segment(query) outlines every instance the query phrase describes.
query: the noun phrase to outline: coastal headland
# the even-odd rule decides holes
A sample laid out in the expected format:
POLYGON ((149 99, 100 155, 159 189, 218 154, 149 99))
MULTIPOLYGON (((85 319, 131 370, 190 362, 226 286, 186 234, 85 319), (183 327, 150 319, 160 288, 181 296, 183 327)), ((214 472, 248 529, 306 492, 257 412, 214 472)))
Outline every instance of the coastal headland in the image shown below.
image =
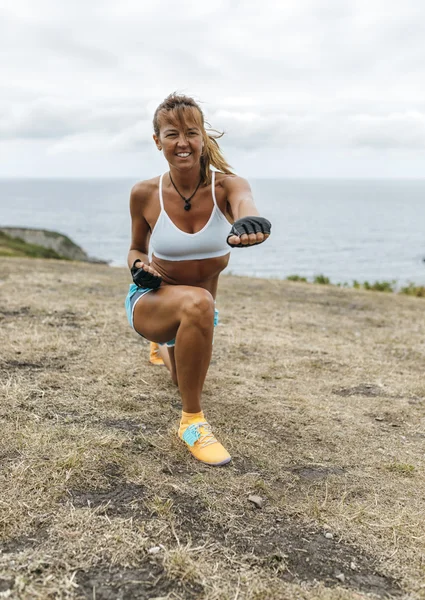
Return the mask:
POLYGON ((35 258, 50 258, 107 264, 107 261, 97 259, 88 255, 83 249, 67 236, 56 231, 35 228, 13 227, 3 227, 0 227, 0 256, 13 257, 29 256, 35 258))
POLYGON ((217 301, 220 317, 202 403, 216 434, 234 457, 228 467, 213 469, 196 462, 176 437, 180 406, 179 395, 166 370, 148 363, 148 345, 128 327, 123 304, 130 280, 128 270, 83 262, 21 258, 0 258, 0 467, 0 596, 23 599, 44 598, 128 598, 357 600, 361 598, 425 598, 424 577, 425 551, 425 379, 425 318, 423 298, 308 283, 222 276, 217 301))

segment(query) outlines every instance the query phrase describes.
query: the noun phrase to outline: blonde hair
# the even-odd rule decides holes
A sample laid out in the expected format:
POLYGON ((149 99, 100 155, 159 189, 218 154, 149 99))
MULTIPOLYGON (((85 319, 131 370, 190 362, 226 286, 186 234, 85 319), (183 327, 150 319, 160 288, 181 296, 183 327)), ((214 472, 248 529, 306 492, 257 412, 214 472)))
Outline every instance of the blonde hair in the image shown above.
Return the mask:
POLYGON ((165 113, 171 113, 172 120, 176 120, 182 125, 185 123, 187 116, 191 116, 200 128, 204 143, 204 147, 200 162, 201 168, 201 176, 202 182, 208 186, 211 182, 211 166, 218 170, 227 174, 233 174, 232 169, 224 157, 217 141, 224 133, 213 129, 208 124, 208 129, 205 128, 205 123, 204 115, 200 107, 193 98, 183 95, 173 93, 168 96, 157 108, 154 114, 153 123, 154 132, 159 138, 160 128, 159 119, 165 113))

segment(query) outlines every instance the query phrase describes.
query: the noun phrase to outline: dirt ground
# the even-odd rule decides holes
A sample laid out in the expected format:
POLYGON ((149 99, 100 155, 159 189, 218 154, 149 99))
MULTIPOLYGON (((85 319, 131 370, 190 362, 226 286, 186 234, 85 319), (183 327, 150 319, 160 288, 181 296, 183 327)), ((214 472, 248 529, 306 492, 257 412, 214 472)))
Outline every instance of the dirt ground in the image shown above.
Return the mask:
POLYGON ((217 303, 221 321, 216 330, 212 363, 205 383, 203 408, 217 436, 232 454, 232 462, 224 468, 211 468, 196 462, 176 436, 180 407, 179 394, 165 368, 148 364, 148 345, 128 327, 123 305, 129 282, 128 270, 74 262, 0 258, 0 598, 114 600, 118 599, 273 600, 351 600, 365 598, 425 599, 425 377, 425 299, 303 283, 222 276, 217 303), (262 498, 258 506, 248 498, 253 495, 262 498))

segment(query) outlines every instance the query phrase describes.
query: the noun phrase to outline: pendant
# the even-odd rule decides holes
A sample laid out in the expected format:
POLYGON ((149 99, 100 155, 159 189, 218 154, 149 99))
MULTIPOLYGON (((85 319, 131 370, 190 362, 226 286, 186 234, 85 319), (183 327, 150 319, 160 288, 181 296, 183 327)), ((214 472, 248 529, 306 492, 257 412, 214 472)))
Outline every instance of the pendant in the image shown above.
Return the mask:
POLYGON ((185 210, 188 211, 191 209, 191 205, 186 199, 185 201, 186 203, 184 207, 185 210))

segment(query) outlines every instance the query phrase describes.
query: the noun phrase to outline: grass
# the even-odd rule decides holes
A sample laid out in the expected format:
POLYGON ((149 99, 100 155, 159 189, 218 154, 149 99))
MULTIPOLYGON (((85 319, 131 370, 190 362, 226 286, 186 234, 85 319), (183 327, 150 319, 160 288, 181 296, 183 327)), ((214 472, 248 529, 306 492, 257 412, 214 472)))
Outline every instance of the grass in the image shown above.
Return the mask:
POLYGON ((83 263, 5 258, 0 259, 0 397, 0 489, 0 596, 21 599, 157 598, 207 600, 358 600, 362 598, 424 599, 425 510, 425 386, 423 378, 425 323, 422 302, 405 294, 383 294, 369 290, 230 276, 222 276, 217 299, 221 321, 216 330, 212 360, 203 395, 203 406, 217 436, 233 455, 230 465, 214 469, 196 462, 176 437, 180 406, 179 394, 165 369, 148 364, 148 345, 127 326, 123 303, 129 281, 127 270, 83 263), (253 494, 264 499, 260 509, 247 499, 253 494), (25 276, 30 268, 35 277, 29 291, 25 276))
POLYGON ((406 294, 407 295, 419 297, 425 297, 425 286, 417 286, 413 283, 411 282, 406 286, 402 288, 401 287, 400 293, 406 294))
POLYGON ((316 275, 313 280, 313 283, 324 285, 329 285, 330 283, 330 279, 322 274, 318 275, 316 275))
MULTIPOLYGON (((373 284, 366 281, 362 283, 356 280, 353 280, 352 287, 347 282, 335 284, 338 287, 342 287, 346 288, 350 287, 357 289, 362 289, 370 291, 384 292, 397 293, 397 280, 392 280, 391 282, 385 281, 375 281, 373 284)), ((401 287, 398 291, 398 293, 418 297, 425 297, 425 286, 418 286, 411 282, 407 286, 401 287)), ((330 279, 322 274, 314 276, 312 283, 326 285, 332 285, 330 279)), ((295 274, 293 275, 289 275, 286 279, 287 281, 308 283, 307 278, 295 274)))
POLYGON ((34 244, 30 244, 19 238, 14 238, 0 231, 0 257, 23 257, 42 258, 59 259, 66 260, 66 258, 58 254, 55 250, 34 244))

